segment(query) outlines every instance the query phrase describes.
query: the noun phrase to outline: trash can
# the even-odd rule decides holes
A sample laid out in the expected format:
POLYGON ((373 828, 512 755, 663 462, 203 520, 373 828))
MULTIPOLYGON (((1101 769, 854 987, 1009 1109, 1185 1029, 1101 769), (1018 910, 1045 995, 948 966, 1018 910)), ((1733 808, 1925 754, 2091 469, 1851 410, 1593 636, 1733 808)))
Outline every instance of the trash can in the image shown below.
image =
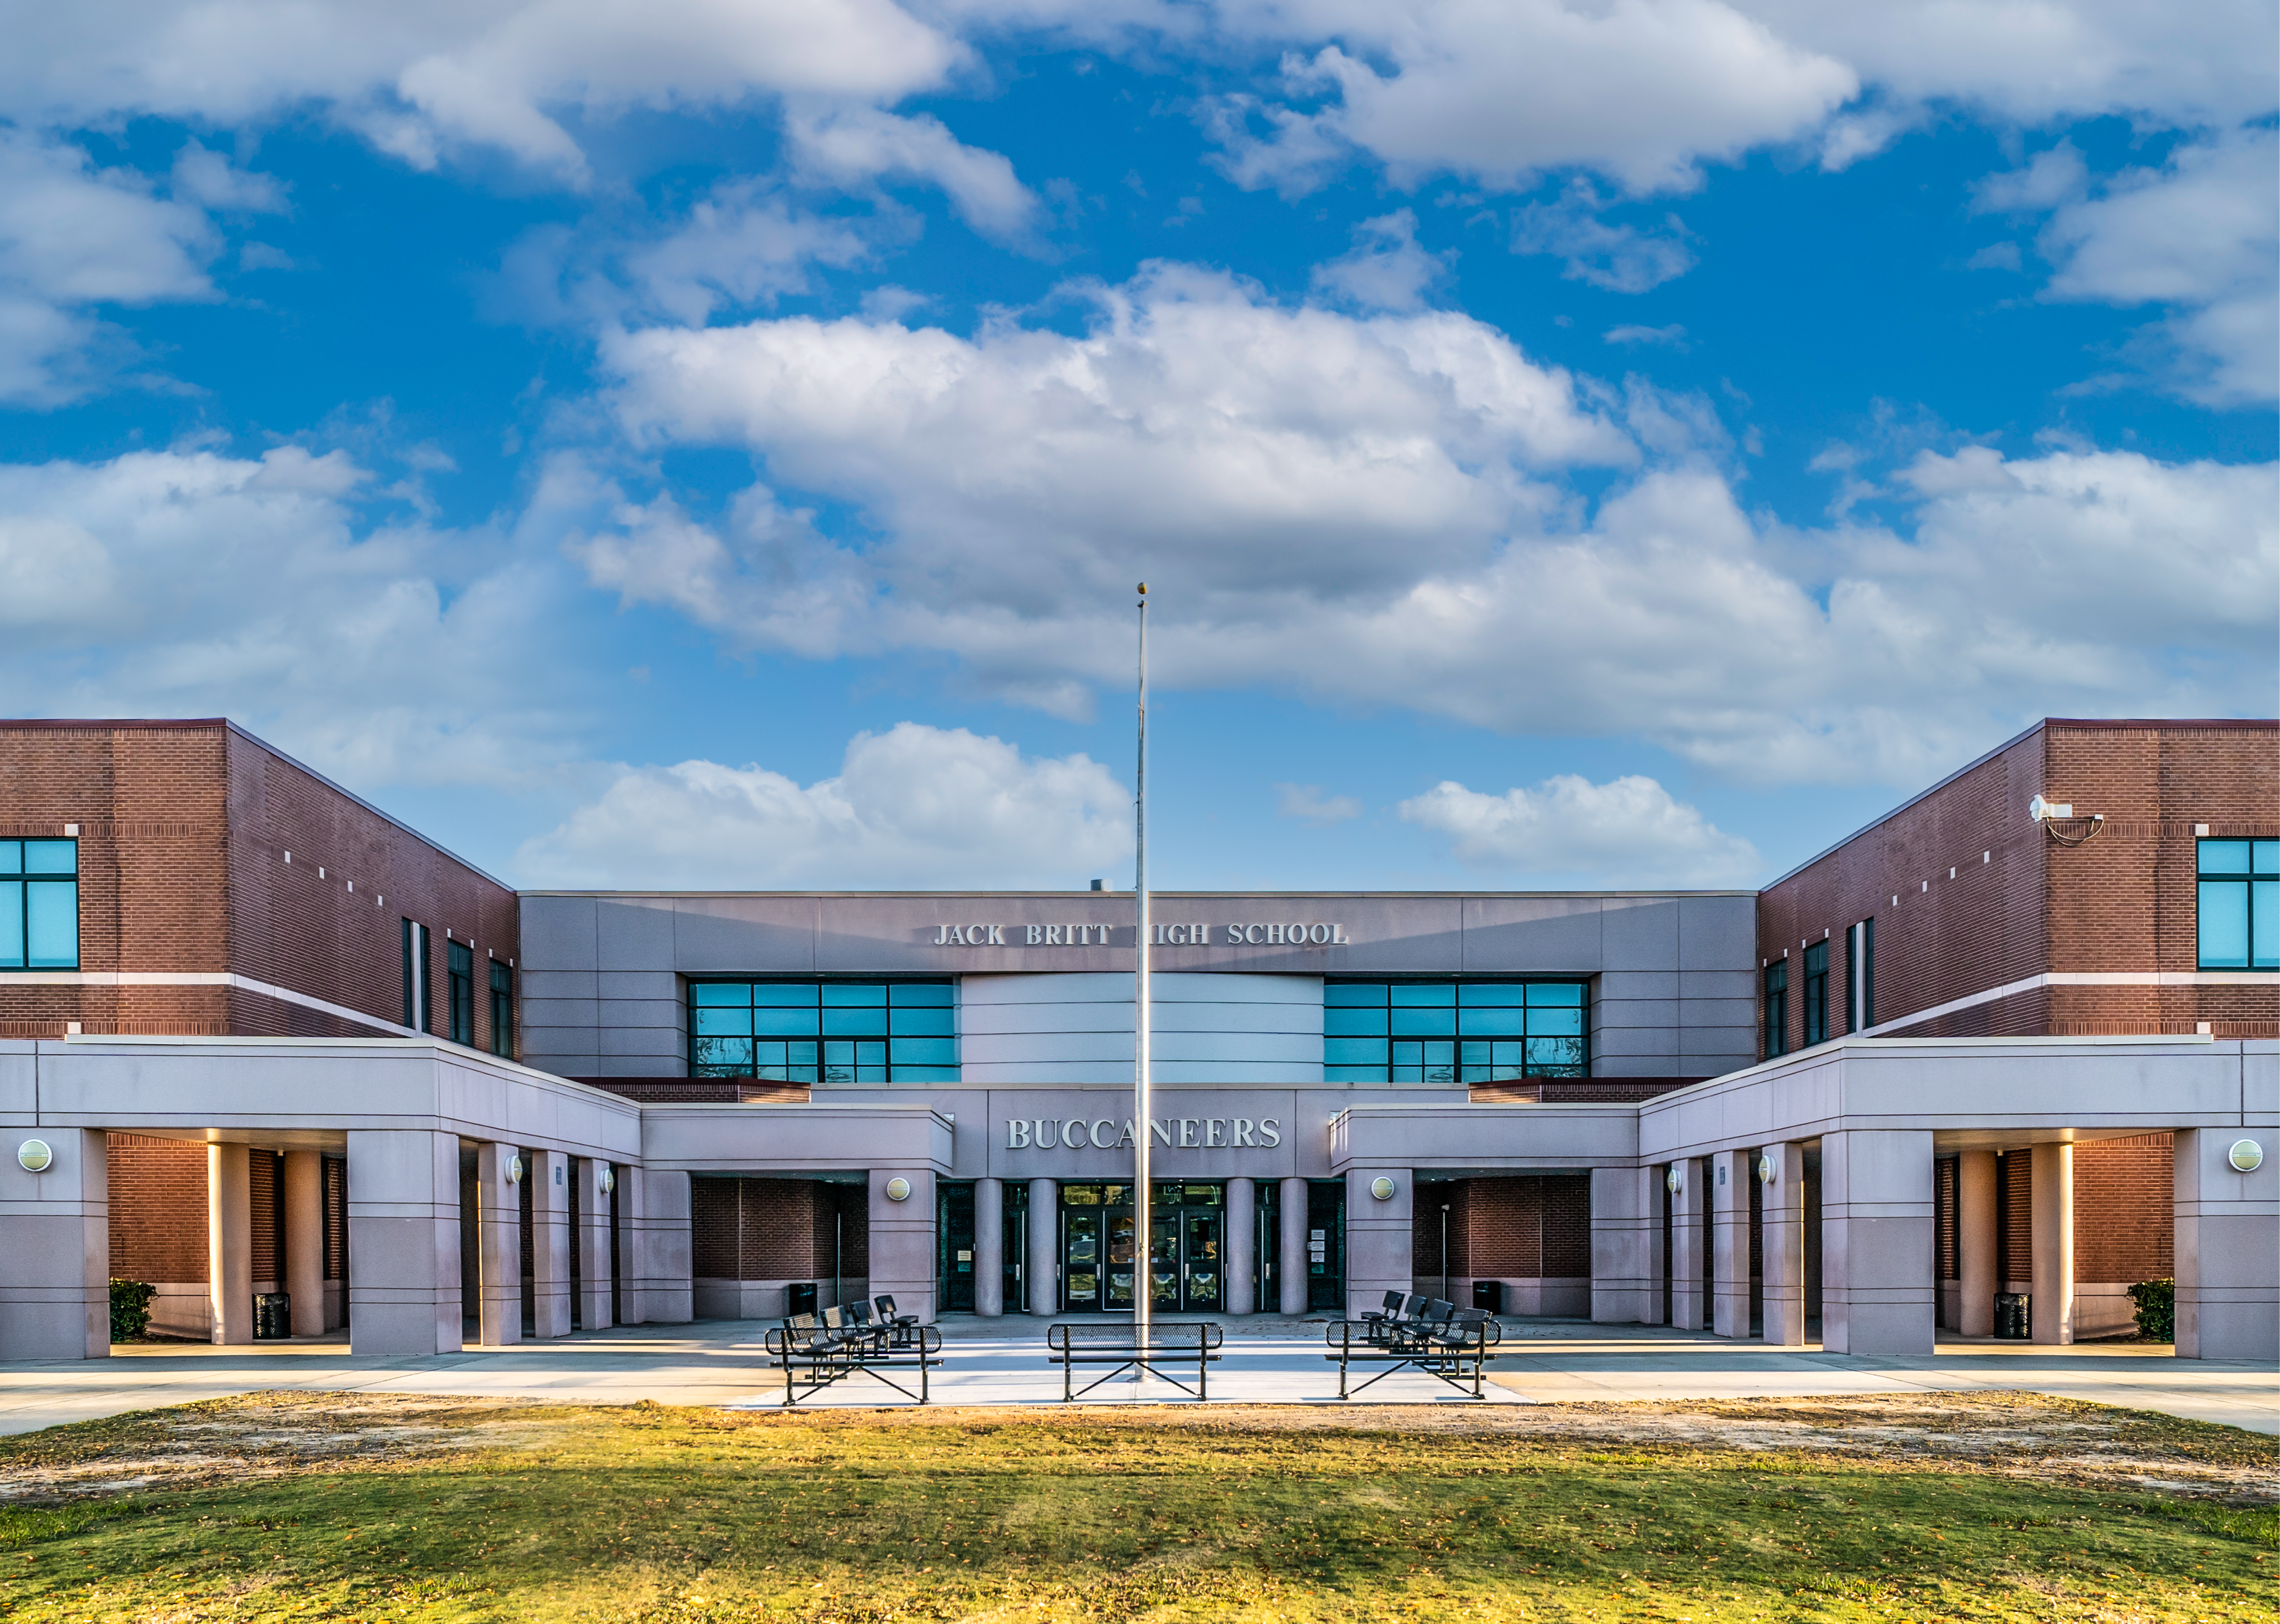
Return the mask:
POLYGON ((1475 1280, 1472 1289, 1472 1307, 1499 1316, 1503 1312, 1503 1281, 1499 1280, 1475 1280))
POLYGON ((786 1312, 788 1315, 813 1314, 816 1312, 818 1289, 816 1282, 790 1282, 787 1287, 787 1302, 786 1312))
POLYGON ((1999 1339, 2031 1340, 2031 1297, 2027 1293, 1997 1293, 1993 1301, 1994 1336, 1999 1339))
POLYGON ((289 1293, 273 1292, 254 1295, 253 1299, 254 1337, 258 1340, 290 1339, 291 1334, 289 1293))

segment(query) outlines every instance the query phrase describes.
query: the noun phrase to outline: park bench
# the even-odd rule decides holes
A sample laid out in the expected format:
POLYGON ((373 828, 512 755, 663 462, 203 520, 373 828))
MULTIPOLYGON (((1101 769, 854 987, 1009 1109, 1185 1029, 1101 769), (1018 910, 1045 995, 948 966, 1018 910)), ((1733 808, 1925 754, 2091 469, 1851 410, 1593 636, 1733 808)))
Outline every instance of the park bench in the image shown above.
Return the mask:
POLYGON ((1496 1320, 1483 1310, 1455 1310, 1450 1305, 1436 1300, 1427 1302, 1415 1317, 1389 1323, 1380 1320, 1336 1320, 1326 1328, 1327 1358, 1339 1365, 1339 1398, 1345 1399, 1400 1369, 1408 1367, 1444 1382, 1475 1398, 1483 1397, 1483 1366, 1500 1357, 1495 1351, 1502 1332, 1496 1320), (1353 1366, 1383 1364, 1385 1367, 1356 1386, 1349 1386, 1353 1366))
POLYGON ((931 1369, 942 1366, 940 1331, 930 1326, 860 1323, 851 1312, 827 1308, 820 1324, 813 1314, 792 1315, 766 1333, 764 1341, 772 1363, 784 1370, 784 1405, 790 1406, 839 1382, 859 1375, 873 1379, 923 1405, 929 1401, 931 1369), (917 1372, 916 1392, 891 1373, 917 1372))
POLYGON ((1101 1323, 1057 1323, 1048 1328, 1049 1363, 1059 1363, 1064 1371, 1064 1401, 1081 1397, 1126 1371, 1151 1373, 1206 1401, 1208 1364, 1220 1361, 1223 1331, 1212 1321, 1152 1323, 1144 1339, 1138 1327, 1128 1321, 1101 1323), (1083 1389, 1073 1390, 1073 1377, 1078 1366, 1111 1367, 1083 1389), (1192 1387, 1166 1368, 1167 1365, 1184 1373, 1192 1365, 1195 1383, 1192 1387))

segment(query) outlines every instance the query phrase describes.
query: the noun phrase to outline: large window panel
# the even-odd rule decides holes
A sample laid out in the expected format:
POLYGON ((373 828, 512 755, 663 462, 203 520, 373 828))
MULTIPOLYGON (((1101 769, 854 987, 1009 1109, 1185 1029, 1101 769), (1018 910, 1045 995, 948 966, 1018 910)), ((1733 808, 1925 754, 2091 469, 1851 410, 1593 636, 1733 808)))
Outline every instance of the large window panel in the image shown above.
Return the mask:
POLYGON ((810 981, 697 981, 689 985, 689 1063, 691 1075, 742 1078, 795 1084, 862 1087, 957 1082, 959 1077, 955 985, 951 982, 810 981))
POLYGON ((2203 969, 2280 969, 2280 841, 2205 839, 2197 842, 2197 964, 2203 969))
POLYGON ((76 840, 0 840, 0 968, 73 970, 80 966, 77 843, 76 840))
POLYGON ((1347 1085, 1452 1086, 1589 1075, 1588 986, 1581 981, 1437 981, 1326 982, 1324 989, 1324 1063, 1326 1081, 1347 1085))

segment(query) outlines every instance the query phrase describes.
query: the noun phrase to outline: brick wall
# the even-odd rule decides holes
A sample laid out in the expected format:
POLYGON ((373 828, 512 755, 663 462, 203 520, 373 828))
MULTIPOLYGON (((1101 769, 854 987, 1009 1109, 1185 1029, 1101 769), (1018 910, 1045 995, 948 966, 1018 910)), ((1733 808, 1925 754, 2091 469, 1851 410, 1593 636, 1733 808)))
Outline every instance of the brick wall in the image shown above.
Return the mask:
POLYGON ((2132 1282, 2174 1276, 2173 1151, 2171 1135, 2162 1134, 2078 1144, 2074 1152, 2075 1274, 2077 1282, 2132 1282))
POLYGON ((1590 1274, 1589 1178, 1566 1175, 1527 1175, 1501 1178, 1481 1178, 1418 1186, 1413 1214, 1413 1274, 1437 1280, 1441 1274, 1441 1203, 1449 1203, 1448 1273, 1452 1278, 1578 1279, 1590 1274))
POLYGON ((854 1221, 854 1214, 864 1208, 866 1193, 861 1188, 806 1180, 700 1177, 692 1181, 692 1273, 698 1278, 743 1281, 829 1280, 834 1273, 834 1218, 842 1223, 840 1270, 846 1277, 859 1278, 867 1274, 867 1226, 854 1221))
POLYGON ((111 1273, 115 1277, 150 1281, 204 1282, 208 1278, 206 1151, 203 1145, 114 1133, 108 1136, 111 1273))
POLYGON ((2003 1153, 1998 1158, 1999 1232, 1998 1290, 2008 1290, 2014 1282, 2023 1290, 2032 1273, 2031 1195, 2032 1191, 2031 1150, 2024 1149, 2003 1153))

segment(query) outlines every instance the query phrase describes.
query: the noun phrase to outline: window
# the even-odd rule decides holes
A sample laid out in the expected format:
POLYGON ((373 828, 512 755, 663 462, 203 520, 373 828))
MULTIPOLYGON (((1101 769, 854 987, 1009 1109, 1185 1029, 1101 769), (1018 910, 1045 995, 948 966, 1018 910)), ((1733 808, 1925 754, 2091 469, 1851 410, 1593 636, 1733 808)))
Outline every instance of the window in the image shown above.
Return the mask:
POLYGON ((474 1039, 474 972, 471 945, 452 939, 447 944, 447 983, 449 1032, 450 1041, 473 1047, 474 1039))
POLYGON ((401 920, 403 991, 403 1024, 416 1032, 428 1031, 432 989, 428 927, 406 918, 401 920))
POLYGON ((1325 1081, 1331 1083, 1455 1086, 1547 1077, 1588 1076, 1588 987, 1582 981, 1394 982, 1329 982, 1324 988, 1325 1081))
POLYGON ((1764 1055, 1766 1058, 1777 1058, 1787 1052, 1787 960, 1783 959, 1769 965, 1764 971, 1764 1055))
POLYGON ((1829 1035, 1829 1026, 1828 971, 1829 946, 1826 940, 1808 945, 1804 955, 1803 1042, 1806 1048, 1827 1041, 1829 1035))
POLYGON ((73 970, 79 966, 77 841, 69 839, 0 840, 0 968, 73 970))
POLYGON ((1874 920, 1868 918, 1848 927, 1846 945, 1846 1032, 1860 1032, 1875 1026, 1874 920))
POLYGON ((514 1053, 514 1027, 512 968, 505 963, 494 959, 490 961, 489 975, 493 1053, 511 1059, 514 1053))
POLYGON ((955 983, 945 981, 805 981, 693 982, 689 985, 689 1068, 693 1076, 747 1078, 798 1084, 878 1086, 892 1083, 954 1083, 959 1079, 955 983))
POLYGON ((2280 969, 2280 840, 2203 839, 2198 842, 2198 965, 2202 969, 2280 969))

